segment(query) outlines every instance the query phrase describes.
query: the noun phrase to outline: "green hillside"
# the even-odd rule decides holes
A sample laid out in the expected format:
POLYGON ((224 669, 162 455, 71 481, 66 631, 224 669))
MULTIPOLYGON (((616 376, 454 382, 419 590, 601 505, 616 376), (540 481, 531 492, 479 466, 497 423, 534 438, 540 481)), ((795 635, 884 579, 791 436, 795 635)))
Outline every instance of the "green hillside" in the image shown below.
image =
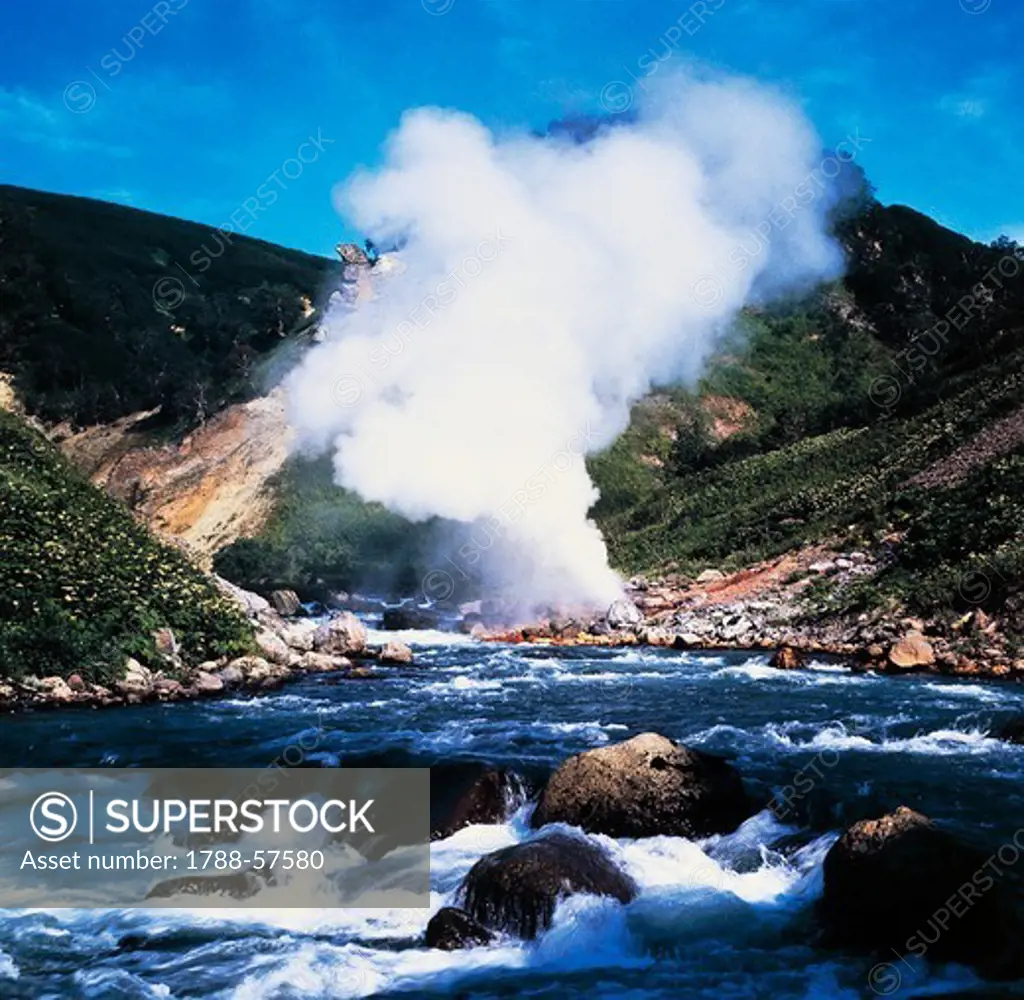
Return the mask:
POLYGON ((127 654, 159 667, 151 632, 169 626, 181 645, 181 658, 189 664, 249 649, 252 630, 242 615, 219 595, 209 578, 194 568, 180 552, 159 542, 122 507, 83 479, 47 440, 12 415, 0 410, 0 677, 65 675, 76 671, 86 680, 108 680, 122 673, 127 654))
POLYGON ((232 402, 266 391, 269 358, 306 325, 305 302, 314 304, 341 277, 340 263, 234 234, 219 235, 210 227, 94 200, 0 185, 0 370, 14 373, 16 389, 30 412, 49 422, 69 420, 78 425, 109 421, 129 413, 161 407, 158 423, 169 429, 185 429, 232 402))

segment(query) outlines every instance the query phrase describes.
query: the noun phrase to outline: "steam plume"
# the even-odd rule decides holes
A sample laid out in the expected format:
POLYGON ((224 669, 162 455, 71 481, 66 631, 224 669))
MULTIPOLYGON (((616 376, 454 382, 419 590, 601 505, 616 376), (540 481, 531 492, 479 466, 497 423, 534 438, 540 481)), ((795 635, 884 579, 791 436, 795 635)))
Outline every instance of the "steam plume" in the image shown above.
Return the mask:
POLYGON ((620 592, 600 534, 587 515, 597 496, 581 455, 607 447, 628 423, 630 405, 655 383, 694 379, 739 308, 837 272, 839 256, 825 229, 828 200, 814 180, 822 145, 800 112, 782 97, 747 80, 686 77, 659 91, 634 121, 603 130, 587 144, 526 135, 496 136, 469 115, 435 109, 409 111, 388 143, 385 166, 350 180, 339 195, 342 210, 379 244, 401 238, 404 270, 379 283, 377 298, 355 311, 340 309, 329 315, 325 341, 310 351, 289 380, 292 420, 306 448, 333 450, 337 482, 414 519, 437 516, 478 523, 526 562, 516 583, 519 597, 604 604, 620 592))

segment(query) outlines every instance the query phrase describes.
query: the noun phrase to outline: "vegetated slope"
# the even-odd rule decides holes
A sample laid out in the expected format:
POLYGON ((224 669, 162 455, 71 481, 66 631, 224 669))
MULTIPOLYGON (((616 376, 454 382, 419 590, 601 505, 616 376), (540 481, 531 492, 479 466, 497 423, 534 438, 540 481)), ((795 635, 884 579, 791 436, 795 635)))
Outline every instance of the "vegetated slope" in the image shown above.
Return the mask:
POLYGON ((219 595, 212 581, 191 565, 182 553, 160 542, 123 507, 87 482, 44 437, 10 413, 0 411, 0 677, 67 675, 75 671, 85 679, 105 680, 122 674, 127 654, 157 665, 152 631, 169 626, 181 645, 182 660, 190 664, 249 649, 252 630, 238 610, 219 595))
POLYGON ((161 408, 156 422, 173 429, 189 428, 232 401, 246 399, 265 390, 262 365, 288 338, 306 326, 318 297, 341 279, 341 263, 234 234, 216 235, 212 227, 89 199, 0 185, 0 370, 14 374, 14 385, 28 412, 51 424, 66 420, 77 426, 105 422, 139 411, 161 408))
POLYGON ((820 540, 883 552, 887 567, 874 581, 843 596, 845 602, 896 600, 922 612, 973 606, 1000 607, 1024 585, 1024 455, 1017 420, 1024 397, 1024 251, 1005 240, 991 246, 977 244, 906 208, 872 205, 839 229, 850 260, 845 280, 802 301, 744 317, 737 338, 714 363, 698 388, 669 397, 676 420, 663 404, 654 428, 649 400, 637 408, 631 429, 614 447, 590 463, 603 495, 596 512, 616 564, 627 570, 655 570, 671 563, 692 574, 710 565, 734 568, 820 540), (715 433, 714 409, 728 399, 742 419, 726 436, 715 433))

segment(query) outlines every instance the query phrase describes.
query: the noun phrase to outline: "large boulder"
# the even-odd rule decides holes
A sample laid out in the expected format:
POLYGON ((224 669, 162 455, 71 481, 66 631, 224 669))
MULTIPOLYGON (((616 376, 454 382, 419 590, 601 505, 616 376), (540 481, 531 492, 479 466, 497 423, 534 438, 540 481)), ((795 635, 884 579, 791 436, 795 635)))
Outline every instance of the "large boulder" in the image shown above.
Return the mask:
POLYGON ((561 834, 553 834, 529 842, 515 845, 490 854, 479 860, 467 874, 460 891, 467 913, 485 927, 510 933, 530 940, 541 930, 549 926, 558 900, 579 893, 614 897, 624 904, 635 898, 637 887, 594 842, 561 834))
POLYGON ((433 610, 409 606, 401 606, 392 608, 385 608, 382 617, 382 629, 388 631, 437 629, 440 621, 440 615, 433 610))
POLYGON ((525 800, 525 783, 515 772, 504 769, 489 769, 480 774, 466 787, 446 812, 432 833, 432 838, 446 838, 467 826, 478 824, 491 825, 505 822, 525 800))
POLYGON ((427 947, 450 951, 463 948, 488 945, 493 939, 495 935, 465 911, 456 907, 444 907, 435 914, 428 923, 425 934, 425 943, 427 947))
POLYGON ((753 812, 739 774, 725 759, 680 745, 659 734, 645 733, 619 744, 587 751, 571 757, 550 777, 530 821, 535 828, 550 823, 563 822, 609 836, 636 838, 663 835, 693 838, 732 831, 753 812))
POLYGON ((1011 842, 1004 851, 1010 860, 1001 862, 999 852, 993 854, 968 844, 911 809, 904 806, 878 819, 855 822, 830 849, 823 864, 824 890, 821 907, 829 942, 835 946, 900 955, 911 953, 932 961, 956 961, 976 966, 981 973, 998 978, 1024 976, 1024 950, 1019 947, 1024 925, 1010 867, 1021 852, 1011 842))
POLYGON ((626 598, 620 598, 612 603, 606 615, 607 622, 614 629, 620 629, 633 627, 639 625, 643 622, 643 614, 632 601, 626 598))
POLYGON ((888 660, 890 667, 899 670, 910 670, 933 665, 935 661, 934 649, 919 631, 910 631, 891 647, 888 654, 888 660))
POLYGON ((301 603, 295 591, 288 589, 272 591, 269 596, 269 601, 276 612, 283 617, 295 616, 302 611, 301 603))
POLYGON ((313 645, 315 651, 335 655, 359 655, 365 651, 367 642, 367 630, 361 621, 351 612, 343 612, 320 626, 314 634, 313 645))

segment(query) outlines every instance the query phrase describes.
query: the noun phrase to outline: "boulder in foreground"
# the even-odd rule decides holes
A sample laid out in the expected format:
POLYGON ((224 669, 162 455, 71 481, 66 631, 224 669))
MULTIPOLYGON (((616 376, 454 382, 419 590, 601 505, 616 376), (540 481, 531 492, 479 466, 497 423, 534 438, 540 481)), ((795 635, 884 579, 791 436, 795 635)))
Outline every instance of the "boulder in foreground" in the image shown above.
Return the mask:
POLYGON ((586 751, 569 758, 551 777, 530 820, 534 828, 558 821, 613 837, 639 838, 660 835, 694 838, 732 831, 753 813, 739 773, 725 759, 677 744, 663 736, 647 732, 617 745, 586 751))
POLYGON ((582 893, 612 897, 625 904, 636 897, 637 885, 595 844, 585 839, 555 834, 497 851, 479 860, 468 873, 461 889, 467 913, 483 926, 530 940, 550 925, 557 901, 570 895, 582 893))
POLYGON ((435 914, 428 923, 425 934, 425 943, 427 947, 450 951, 489 944, 495 936, 465 911, 456 907, 444 907, 435 914))
MULTIPOLYGON (((824 892, 821 906, 830 944, 841 947, 923 957, 930 961, 955 961, 976 966, 979 972, 993 978, 1014 978, 1024 975, 1024 949, 1019 948, 1024 925, 1011 866, 994 854, 969 845, 910 808, 904 806, 878 819, 861 821, 851 826, 829 851, 824 863, 824 892)), ((1008 861, 1018 858, 1021 852, 1012 843, 1004 850, 1008 861)))

